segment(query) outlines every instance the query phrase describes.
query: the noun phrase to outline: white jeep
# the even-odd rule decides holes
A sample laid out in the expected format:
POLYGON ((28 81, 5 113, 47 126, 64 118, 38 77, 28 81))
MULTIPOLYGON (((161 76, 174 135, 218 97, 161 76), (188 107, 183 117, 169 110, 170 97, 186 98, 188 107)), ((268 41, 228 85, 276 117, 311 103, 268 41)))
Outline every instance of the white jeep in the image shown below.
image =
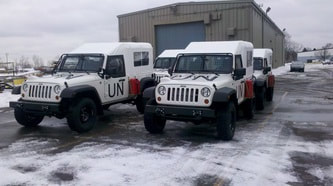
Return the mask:
POLYGON ((154 69, 153 78, 155 79, 156 83, 159 83, 161 78, 168 77, 169 77, 168 69, 172 67, 174 65, 177 55, 183 51, 184 50, 164 50, 156 59, 154 65, 154 69))
POLYGON ((153 70, 153 63, 152 46, 147 43, 90 43, 82 46, 67 54, 62 55, 53 75, 49 77, 33 78, 29 79, 19 88, 13 91, 14 94, 21 94, 21 98, 16 102, 11 102, 9 105, 15 109, 15 118, 19 124, 29 127, 33 127, 38 125, 43 120, 44 116, 54 116, 60 119, 66 117, 70 129, 79 132, 85 132, 91 130, 94 126, 97 120, 97 115, 103 114, 103 110, 116 103, 135 103, 139 112, 144 113, 145 103, 142 97, 143 90, 154 85, 154 79, 151 78, 153 70))
POLYGON ((271 49, 254 49, 253 52, 253 56, 254 60, 253 64, 255 81, 255 89, 256 105, 256 109, 259 110, 263 110, 264 108, 264 103, 265 101, 269 101, 269 102, 273 100, 275 77, 272 73, 272 55, 273 53, 271 49))
POLYGON ((170 78, 163 78, 157 86, 149 88, 144 91, 144 98, 149 99, 146 106, 144 117, 145 129, 151 133, 161 133, 165 126, 166 120, 189 121, 196 123, 200 123, 206 121, 216 121, 217 137, 221 139, 228 140, 232 139, 235 131, 237 110, 243 108, 244 114, 249 120, 253 117, 255 108, 253 86, 253 57, 252 59, 253 46, 251 43, 242 41, 229 41, 225 42, 192 42, 188 46, 182 53, 178 55, 174 68, 170 71, 171 75, 170 78))

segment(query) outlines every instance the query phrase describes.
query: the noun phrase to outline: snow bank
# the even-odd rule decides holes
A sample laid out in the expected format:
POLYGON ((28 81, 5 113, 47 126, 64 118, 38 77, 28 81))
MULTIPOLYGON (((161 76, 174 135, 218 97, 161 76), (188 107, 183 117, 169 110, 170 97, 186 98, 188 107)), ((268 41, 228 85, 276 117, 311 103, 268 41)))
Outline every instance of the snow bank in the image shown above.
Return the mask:
POLYGON ((9 107, 9 102, 12 101, 17 101, 19 99, 20 95, 13 95, 11 94, 11 90, 6 89, 4 92, 0 93, 0 108, 7 107, 9 107))
MULTIPOLYGON (((321 69, 333 68, 333 65, 322 65, 321 63, 315 64, 317 63, 306 63, 305 66, 305 72, 309 72, 318 71, 321 69)), ((290 72, 290 67, 291 63, 286 63, 285 65, 274 69, 272 71, 274 75, 278 76, 286 74, 289 72, 290 72)))
POLYGON ((282 75, 290 71, 290 63, 288 63, 283 66, 276 68, 272 70, 272 73, 277 76, 282 75))

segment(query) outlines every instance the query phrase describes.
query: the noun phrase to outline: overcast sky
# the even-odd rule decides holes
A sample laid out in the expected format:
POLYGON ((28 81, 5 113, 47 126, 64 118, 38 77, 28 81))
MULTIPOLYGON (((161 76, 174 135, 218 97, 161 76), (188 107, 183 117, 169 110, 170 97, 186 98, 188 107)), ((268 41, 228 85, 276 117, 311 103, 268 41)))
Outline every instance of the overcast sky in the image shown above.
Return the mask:
MULTIPOLYGON (((0 58, 5 61, 5 53, 9 53, 9 60, 14 60, 23 55, 30 58, 34 54, 38 55, 43 57, 45 61, 54 59, 56 56, 69 51, 85 42, 95 42, 118 41, 118 24, 117 15, 173 3, 182 1, 180 0, 92 0, 0 0, 0 58)), ((310 48, 319 48, 329 42, 333 42, 333 26, 331 18, 333 10, 333 0, 255 0, 259 4, 263 4, 265 10, 269 5, 272 9, 268 14, 281 29, 286 28, 287 32, 292 35, 292 39, 310 48)))

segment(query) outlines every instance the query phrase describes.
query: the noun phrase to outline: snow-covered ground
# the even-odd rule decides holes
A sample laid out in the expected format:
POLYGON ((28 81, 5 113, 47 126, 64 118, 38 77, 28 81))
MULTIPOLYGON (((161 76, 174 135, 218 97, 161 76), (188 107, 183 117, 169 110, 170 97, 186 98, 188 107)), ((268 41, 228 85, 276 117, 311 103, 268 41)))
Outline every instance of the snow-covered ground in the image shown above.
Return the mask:
POLYGON ((17 101, 19 99, 20 95, 13 95, 12 96, 11 91, 10 89, 6 89, 6 90, 3 91, 5 92, 0 93, 0 108, 7 107, 9 107, 9 102, 12 101, 17 101))
MULTIPOLYGON (((177 147, 158 145, 154 145, 147 143, 131 143, 121 140, 111 140, 104 137, 97 138, 97 142, 87 142, 77 146, 71 150, 53 155, 48 154, 59 142, 51 138, 26 138, 11 145, 8 149, 0 150, 0 176, 1 174, 0 185, 97 185, 101 186, 108 185, 183 185, 202 185, 197 183, 207 182, 211 185, 224 185, 230 182, 234 185, 284 185, 290 182, 296 182, 297 178, 292 173, 292 162, 289 157, 291 152, 298 152, 315 153, 320 152, 328 157, 332 157, 333 141, 313 142, 303 142, 294 137, 279 136, 275 129, 281 130, 282 125, 278 123, 274 124, 270 123, 273 127, 269 126, 258 131, 239 131, 235 140, 230 142, 206 143, 192 147, 186 144, 177 147)), ((333 180, 333 167, 329 166, 325 168, 314 167, 308 172, 323 179, 329 177, 333 180)))

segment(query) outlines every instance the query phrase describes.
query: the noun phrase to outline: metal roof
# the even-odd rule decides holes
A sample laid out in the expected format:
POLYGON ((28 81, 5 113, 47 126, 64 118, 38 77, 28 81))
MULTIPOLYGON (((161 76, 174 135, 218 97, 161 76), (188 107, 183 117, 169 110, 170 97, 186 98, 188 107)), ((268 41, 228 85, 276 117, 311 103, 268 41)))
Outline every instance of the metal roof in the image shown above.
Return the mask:
POLYGON ((213 4, 221 4, 240 3, 251 3, 272 25, 277 28, 278 31, 283 35, 284 35, 284 33, 273 21, 259 5, 253 0, 219 0, 221 1, 217 1, 193 2, 194 1, 188 2, 183 2, 166 5, 153 8, 145 9, 146 10, 141 10, 129 13, 122 14, 117 16, 119 18, 127 17, 128 16, 132 16, 137 14, 150 12, 159 10, 171 7, 180 6, 198 5, 213 4))

